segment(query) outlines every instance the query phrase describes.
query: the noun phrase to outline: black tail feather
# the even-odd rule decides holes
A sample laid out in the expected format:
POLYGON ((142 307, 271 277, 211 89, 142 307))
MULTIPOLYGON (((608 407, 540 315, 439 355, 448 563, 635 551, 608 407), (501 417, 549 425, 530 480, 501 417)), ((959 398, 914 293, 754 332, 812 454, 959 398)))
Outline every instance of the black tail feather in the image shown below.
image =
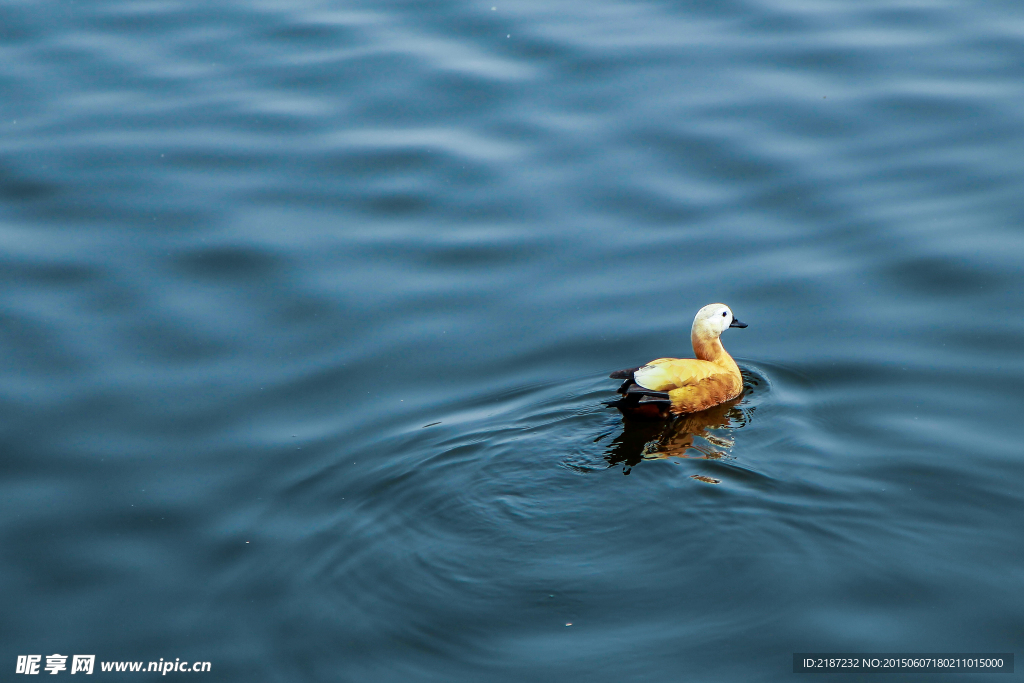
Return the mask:
POLYGON ((615 379, 625 379, 634 380, 634 372, 644 366, 638 366, 633 368, 612 372, 608 377, 615 379))
POLYGON ((670 415, 671 401, 668 393, 651 390, 641 386, 635 382, 635 372, 644 366, 637 367, 616 371, 610 374, 610 378, 624 380, 616 392, 623 396, 615 401, 604 402, 607 406, 616 408, 626 416, 638 419, 665 419, 670 415))

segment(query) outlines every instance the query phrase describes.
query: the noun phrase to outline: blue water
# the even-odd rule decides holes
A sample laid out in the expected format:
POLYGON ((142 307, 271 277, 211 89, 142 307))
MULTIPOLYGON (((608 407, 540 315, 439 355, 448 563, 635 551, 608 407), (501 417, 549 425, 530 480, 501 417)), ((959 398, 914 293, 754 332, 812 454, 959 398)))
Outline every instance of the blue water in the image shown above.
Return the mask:
MULTIPOLYGON (((1020 389, 1024 382, 1024 4, 834 1, 416 3, 51 1, 0 3, 0 670, 13 672, 18 655, 96 654, 96 680, 148 679, 156 674, 101 673, 99 661, 209 660, 211 672, 167 676, 222 681, 790 681, 793 652, 1024 652, 1024 480, 1020 389), (662 356, 689 356, 689 324, 701 305, 723 301, 750 327, 722 336, 744 370, 749 393, 712 415, 666 424, 628 424, 606 405, 618 383, 606 374, 662 356)), ((898 680, 898 676, 837 674, 835 680, 898 680)))

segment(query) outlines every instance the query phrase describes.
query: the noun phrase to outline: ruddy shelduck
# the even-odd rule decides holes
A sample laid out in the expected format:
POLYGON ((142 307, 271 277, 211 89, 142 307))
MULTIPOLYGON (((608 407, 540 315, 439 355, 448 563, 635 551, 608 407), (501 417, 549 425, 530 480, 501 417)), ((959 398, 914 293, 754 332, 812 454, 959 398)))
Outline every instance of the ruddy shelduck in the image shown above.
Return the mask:
POLYGON ((746 328, 747 324, 737 320, 729 307, 719 302, 702 307, 696 314, 691 330, 691 340, 696 359, 659 358, 639 367, 612 373, 609 377, 625 380, 618 390, 624 398, 610 403, 626 414, 639 417, 666 417, 670 414, 684 414, 702 411, 738 397, 743 392, 743 380, 737 364, 721 344, 720 335, 729 327, 746 328))

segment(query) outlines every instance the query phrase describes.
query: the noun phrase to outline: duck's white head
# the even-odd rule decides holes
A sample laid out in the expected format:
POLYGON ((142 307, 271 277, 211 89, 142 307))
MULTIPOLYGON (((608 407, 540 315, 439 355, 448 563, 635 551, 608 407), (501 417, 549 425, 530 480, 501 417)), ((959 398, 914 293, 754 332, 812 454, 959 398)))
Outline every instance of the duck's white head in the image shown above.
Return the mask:
POLYGON ((691 335, 700 338, 718 338, 724 330, 730 327, 744 328, 748 325, 736 319, 729 307, 720 303, 714 303, 705 306, 698 311, 694 319, 691 335))

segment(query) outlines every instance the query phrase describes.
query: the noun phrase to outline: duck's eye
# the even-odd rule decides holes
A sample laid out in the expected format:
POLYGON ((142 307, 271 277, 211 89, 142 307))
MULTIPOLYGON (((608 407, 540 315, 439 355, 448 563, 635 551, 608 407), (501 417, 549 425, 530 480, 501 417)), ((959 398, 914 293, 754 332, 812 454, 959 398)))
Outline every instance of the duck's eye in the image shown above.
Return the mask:
POLYGON ((723 317, 726 317, 728 313, 724 312, 722 314, 723 317))

